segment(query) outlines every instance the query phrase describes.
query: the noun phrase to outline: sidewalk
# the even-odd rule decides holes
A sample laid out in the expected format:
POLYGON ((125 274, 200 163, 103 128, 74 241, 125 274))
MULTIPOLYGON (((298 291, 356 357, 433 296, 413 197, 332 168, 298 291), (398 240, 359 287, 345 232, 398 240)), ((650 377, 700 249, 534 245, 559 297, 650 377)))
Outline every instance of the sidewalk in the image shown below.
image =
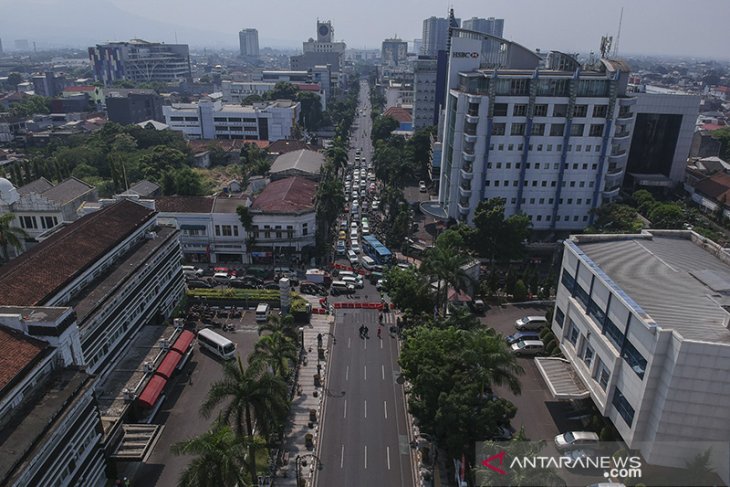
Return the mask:
MULTIPOLYGON (((310 326, 304 326, 304 342, 305 346, 304 363, 300 366, 297 384, 297 392, 293 397, 284 443, 284 463, 277 471, 275 485, 297 487, 297 456, 300 457, 299 476, 307 482, 303 485, 311 486, 311 479, 317 462, 312 455, 317 449, 323 411, 322 408, 324 395, 320 389, 315 398, 314 377, 318 372, 317 350, 318 346, 317 339, 318 334, 322 333, 326 359, 332 344, 331 329, 334 322, 332 315, 312 315, 310 326), (312 435, 314 447, 309 450, 305 445, 305 437, 308 433, 312 435), (310 429, 310 410, 316 410, 316 420, 310 429)), ((326 377, 326 360, 320 361, 321 369, 320 374, 322 378, 326 377)))

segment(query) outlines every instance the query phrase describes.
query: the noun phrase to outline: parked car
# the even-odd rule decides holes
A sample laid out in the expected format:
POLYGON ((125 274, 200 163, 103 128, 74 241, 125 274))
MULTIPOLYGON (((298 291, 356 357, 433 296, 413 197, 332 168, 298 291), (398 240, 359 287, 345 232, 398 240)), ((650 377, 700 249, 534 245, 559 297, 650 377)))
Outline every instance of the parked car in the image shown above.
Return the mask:
POLYGON ((327 291, 321 286, 317 284, 310 281, 302 281, 300 285, 300 292, 304 294, 316 295, 325 296, 327 295, 327 291))
POLYGON ((279 290, 279 283, 276 281, 265 281, 263 285, 263 289, 275 290, 279 290))
MULTIPOLYGON (((356 253, 360 253, 361 251, 361 249, 357 240, 351 240, 351 246, 350 244, 351 251, 355 252, 356 253)), ((353 264, 357 262, 358 261, 354 262, 353 263, 353 264)))
POLYGON ((515 325, 518 330, 538 330, 543 327, 547 325, 547 319, 543 316, 526 316, 517 320, 515 325))
POLYGON ((544 350, 544 343, 540 340, 525 340, 523 339, 511 345, 511 351, 514 355, 519 356, 537 355, 542 353, 544 350))
POLYGON ((208 289, 214 287, 208 282, 200 279, 197 279, 193 280, 188 280, 186 283, 188 289, 208 289))
POLYGON ((539 340, 540 336, 538 331, 520 331, 506 337, 507 344, 511 345, 518 342, 522 340, 539 340))
POLYGON ((423 193, 427 192, 427 187, 425 183, 426 182, 422 180, 420 181, 419 182, 419 191, 423 193))
POLYGON ((347 257, 351 264, 355 265, 358 261, 358 257, 355 251, 353 250, 348 250, 347 253, 347 257))
POLYGON ((557 449, 563 451, 580 448, 581 449, 594 447, 598 446, 599 438, 597 434, 593 432, 581 431, 570 431, 556 436, 554 440, 557 449))
POLYGON ((345 255, 346 249, 344 240, 338 240, 337 244, 336 245, 336 251, 337 255, 345 255))

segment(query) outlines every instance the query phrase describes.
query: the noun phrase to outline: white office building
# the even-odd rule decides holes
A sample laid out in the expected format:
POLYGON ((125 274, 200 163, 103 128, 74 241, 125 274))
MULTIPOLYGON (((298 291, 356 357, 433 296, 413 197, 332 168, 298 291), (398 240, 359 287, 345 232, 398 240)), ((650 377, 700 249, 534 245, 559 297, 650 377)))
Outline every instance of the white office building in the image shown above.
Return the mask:
MULTIPOLYGON (((629 448, 639 450, 649 463, 667 466, 682 466, 713 443, 712 457, 719 475, 728 483, 728 441, 730 437, 730 410, 726 407, 730 394, 730 340, 728 304, 730 300, 730 252, 691 231, 651 230, 638 235, 577 235, 565 241, 560 283, 558 288, 552 329, 558 338, 561 350, 568 359, 601 414, 610 419, 629 448)), ((556 359, 536 359, 554 394, 564 400, 572 397, 563 388, 562 374, 551 375, 556 359)))
POLYGON ((512 42, 455 28, 450 50, 445 117, 441 139, 444 143, 438 204, 421 205, 424 211, 438 218, 453 218, 471 224, 477 204, 482 200, 499 197, 506 201, 506 215, 525 213, 536 230, 575 230, 584 228, 592 222, 592 210, 617 197, 624 176, 634 117, 632 110, 637 98, 625 95, 628 69, 623 62, 604 59, 597 60, 590 66, 582 65, 571 56, 552 51, 545 62, 538 54, 512 42), (503 46, 496 54, 489 49, 496 40, 503 46))
POLYGON ((239 34, 240 56, 247 58, 259 58, 259 41, 257 29, 251 28, 240 30, 239 34))
POLYGON ((436 95, 437 73, 437 59, 428 59, 420 58, 413 61, 413 123, 415 129, 436 125, 436 95))
POLYGON ((163 114, 170 129, 183 132, 187 139, 233 139, 274 141, 291 138, 293 128, 299 116, 300 103, 287 100, 257 103, 249 106, 227 105, 217 100, 204 99, 196 103, 181 103, 163 107, 163 114))

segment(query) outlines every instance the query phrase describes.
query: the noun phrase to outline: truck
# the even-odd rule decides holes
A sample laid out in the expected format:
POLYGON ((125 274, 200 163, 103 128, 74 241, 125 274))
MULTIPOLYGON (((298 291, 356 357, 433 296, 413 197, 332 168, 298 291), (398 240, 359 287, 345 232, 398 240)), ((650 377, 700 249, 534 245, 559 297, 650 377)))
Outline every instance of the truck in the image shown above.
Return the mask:
POLYGON ((330 274, 323 270, 314 268, 306 270, 306 280, 323 286, 330 286, 332 279, 330 274))

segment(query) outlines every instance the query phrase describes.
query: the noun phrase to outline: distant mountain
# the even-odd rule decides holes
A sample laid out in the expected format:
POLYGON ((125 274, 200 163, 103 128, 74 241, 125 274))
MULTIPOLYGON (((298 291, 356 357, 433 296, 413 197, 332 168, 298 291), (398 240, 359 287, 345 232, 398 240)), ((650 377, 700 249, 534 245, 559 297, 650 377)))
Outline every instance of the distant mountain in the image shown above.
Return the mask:
MULTIPOLYGON (((28 0, 21 2, 14 0, 0 0, 0 36, 6 49, 12 49, 14 39, 28 39, 31 43, 36 42, 39 49, 65 47, 86 47, 112 40, 128 40, 134 38, 170 43, 178 42, 197 46, 234 48, 238 46, 237 32, 219 32, 199 29, 153 20, 127 12, 104 0, 68 0, 50 3, 39 0, 28 0)), ((297 47, 297 42, 271 39, 272 43, 261 42, 261 46, 284 47, 297 47)))

